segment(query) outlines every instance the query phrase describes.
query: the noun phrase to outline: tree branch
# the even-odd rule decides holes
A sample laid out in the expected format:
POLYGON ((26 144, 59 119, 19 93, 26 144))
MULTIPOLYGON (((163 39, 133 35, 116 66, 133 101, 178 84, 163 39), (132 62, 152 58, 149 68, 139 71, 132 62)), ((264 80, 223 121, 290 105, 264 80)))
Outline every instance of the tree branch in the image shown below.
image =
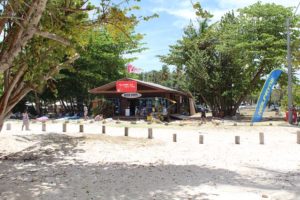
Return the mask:
POLYGON ((2 102, 1 100, 1 106, 3 110, 5 110, 7 106, 9 99, 10 101, 11 95, 11 94, 13 90, 16 86, 17 82, 19 82, 20 78, 25 74, 27 67, 27 65, 22 65, 21 68, 20 68, 12 81, 12 82, 9 83, 9 87, 5 92, 4 90, 4 95, 2 96, 3 100, 2 102))
POLYGON ((38 30, 37 30, 35 34, 39 36, 53 40, 63 44, 66 46, 70 46, 71 45, 70 41, 65 38, 62 37, 53 33, 45 32, 38 30))
POLYGON ((58 66, 53 67, 46 76, 44 76, 43 80, 46 81, 52 78, 52 76, 53 76, 61 70, 64 65, 70 64, 72 63, 80 57, 80 55, 76 53, 75 55, 71 57, 66 61, 57 65, 58 66))
POLYGON ((15 26, 19 26, 15 24, 12 28, 13 32, 7 36, 12 39, 13 37, 12 42, 8 48, 2 51, 1 50, 0 59, 0 72, 2 72, 11 67, 14 59, 15 59, 17 55, 21 52, 22 48, 26 45, 33 36, 35 32, 39 22, 46 7, 47 1, 49 0, 34 0, 31 5, 31 6, 26 14, 26 18, 21 22, 21 27, 16 28, 15 26))

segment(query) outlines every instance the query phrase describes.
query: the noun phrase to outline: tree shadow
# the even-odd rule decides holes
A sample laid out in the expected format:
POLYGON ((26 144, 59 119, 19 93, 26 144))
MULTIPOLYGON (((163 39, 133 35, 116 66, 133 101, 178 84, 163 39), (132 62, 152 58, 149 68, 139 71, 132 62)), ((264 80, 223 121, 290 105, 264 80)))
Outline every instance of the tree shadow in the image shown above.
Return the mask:
POLYGON ((78 144, 85 137, 78 137, 70 136, 63 134, 48 133, 50 134, 45 134, 26 136, 18 135, 16 139, 21 141, 23 140, 32 142, 36 142, 28 147, 20 151, 9 154, 1 157, 0 160, 22 161, 26 162, 27 161, 31 161, 38 160, 39 162, 46 161, 50 162, 54 162, 58 159, 62 159, 66 156, 70 156, 78 152, 82 152, 82 150, 76 148, 78 144))
MULTIPOLYGON (((218 169, 206 166, 151 163, 144 165, 121 163, 102 163, 104 162, 90 163, 78 159, 68 160, 65 158, 85 151, 78 144, 84 141, 84 137, 75 137, 59 134, 51 134, 47 135, 39 135, 27 139, 41 142, 22 151, 8 156, 7 159, 0 160, 0 199, 18 199, 23 200, 30 199, 106 199, 110 200, 117 199, 172 199, 176 196, 177 199, 192 199, 209 200, 218 195, 213 193, 201 192, 201 186, 215 187, 217 185, 226 185, 257 189, 277 190, 287 185, 280 181, 271 185, 262 183, 244 176, 234 171, 223 169, 218 169), (193 188, 198 188, 194 192, 193 188)), ((288 187, 285 189, 294 194, 299 195, 299 185, 295 187, 288 187)), ((267 171, 270 176, 278 176, 278 172, 272 171, 267 171)), ((266 170, 268 169, 256 168, 259 170, 266 170)))
POLYGON ((293 192, 295 196, 300 197, 300 172, 298 171, 290 171, 286 172, 263 168, 259 167, 254 167, 252 166, 247 168, 252 169, 253 169, 259 173, 261 174, 261 173, 265 174, 265 176, 261 178, 266 179, 270 179, 268 180, 274 183, 273 188, 274 186, 274 189, 282 190, 282 189, 286 190, 291 191, 293 192))

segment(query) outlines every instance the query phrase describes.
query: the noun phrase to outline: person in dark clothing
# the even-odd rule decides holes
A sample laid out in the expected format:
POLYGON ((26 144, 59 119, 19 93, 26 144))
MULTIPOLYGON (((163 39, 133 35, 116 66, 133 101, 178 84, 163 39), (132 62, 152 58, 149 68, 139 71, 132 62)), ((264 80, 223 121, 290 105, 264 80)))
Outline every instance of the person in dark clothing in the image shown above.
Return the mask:
POLYGON ((206 113, 205 108, 202 108, 201 111, 201 120, 204 122, 206 122, 206 113))

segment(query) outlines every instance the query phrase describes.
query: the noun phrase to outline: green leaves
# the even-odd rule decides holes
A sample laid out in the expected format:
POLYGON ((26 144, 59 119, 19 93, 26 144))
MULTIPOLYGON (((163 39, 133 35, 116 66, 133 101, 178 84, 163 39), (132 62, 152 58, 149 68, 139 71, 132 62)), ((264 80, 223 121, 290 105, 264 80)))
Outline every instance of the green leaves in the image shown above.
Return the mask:
POLYGON ((202 18, 204 19, 208 19, 213 17, 213 15, 207 11, 203 9, 202 8, 199 2, 198 2, 194 4, 193 5, 194 10, 195 8, 195 12, 197 16, 202 18))
MULTIPOLYGON (((207 12, 203 9, 199 3, 194 4, 194 8, 204 20, 200 21, 197 29, 192 24, 185 28, 183 38, 174 45, 170 46, 170 53, 166 56, 161 56, 161 60, 166 64, 184 68, 190 80, 190 91, 196 91, 201 96, 201 100, 210 106, 214 111, 230 115, 234 114, 240 103, 249 95, 253 92, 258 90, 261 85, 261 79, 274 69, 284 66, 286 62, 286 18, 292 15, 291 10, 282 6, 273 4, 263 4, 259 2, 248 7, 240 9, 237 16, 232 12, 225 14, 222 18, 220 22, 207 26, 207 12)), ((293 29, 293 40, 294 44, 299 43, 299 29, 293 29)), ((300 55, 298 47, 294 46, 294 55, 300 55)), ((295 18, 292 23, 293 27, 299 19, 295 18)), ((296 64, 296 56, 294 60, 296 64)))

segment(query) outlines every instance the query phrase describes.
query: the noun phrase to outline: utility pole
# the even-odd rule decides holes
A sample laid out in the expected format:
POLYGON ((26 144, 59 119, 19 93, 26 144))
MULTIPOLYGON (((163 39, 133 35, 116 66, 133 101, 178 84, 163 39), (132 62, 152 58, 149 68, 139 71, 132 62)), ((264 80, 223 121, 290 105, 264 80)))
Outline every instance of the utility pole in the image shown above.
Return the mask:
POLYGON ((287 26, 287 55, 288 73, 288 120, 289 124, 292 124, 292 106, 293 108, 292 102, 293 104, 292 95, 292 70, 291 57, 290 40, 290 18, 287 18, 286 24, 287 26))
MULTIPOLYGON (((286 22, 287 28, 287 55, 288 73, 288 120, 289 124, 291 124, 293 123, 292 116, 293 101, 292 90, 292 61, 291 56, 290 41, 291 43, 290 34, 290 18, 288 17, 286 22)), ((299 2, 297 7, 296 8, 293 16, 297 14, 296 13, 300 5, 300 2, 299 2)))

